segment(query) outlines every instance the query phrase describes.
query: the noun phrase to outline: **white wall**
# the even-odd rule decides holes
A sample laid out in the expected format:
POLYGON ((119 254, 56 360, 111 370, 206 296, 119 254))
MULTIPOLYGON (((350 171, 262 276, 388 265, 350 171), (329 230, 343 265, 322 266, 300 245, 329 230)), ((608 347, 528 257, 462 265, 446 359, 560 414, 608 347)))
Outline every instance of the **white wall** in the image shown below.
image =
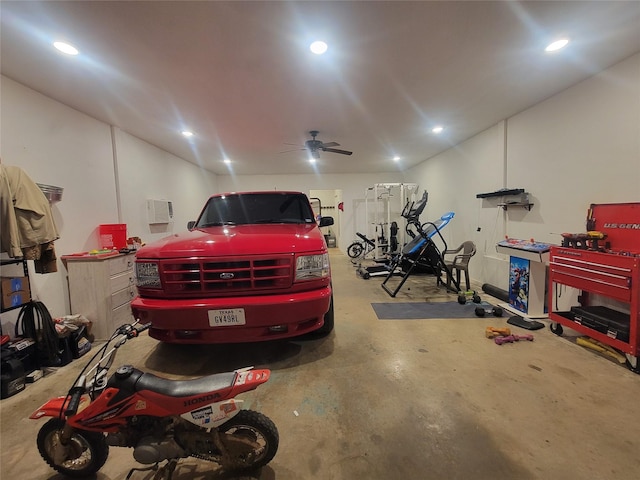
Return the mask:
POLYGON ((117 149, 118 181, 120 190, 121 208, 121 223, 127 223, 129 236, 138 236, 148 243, 173 233, 186 231, 187 222, 196 219, 209 196, 217 192, 217 181, 215 175, 202 170, 196 166, 126 133, 118 129, 114 129, 117 149), (146 205, 147 199, 168 200, 172 202, 174 215, 173 222, 168 224, 148 224, 146 205))
POLYGON ((442 210, 455 210, 456 216, 447 232, 453 246, 469 239, 476 241, 479 251, 470 266, 471 277, 481 282, 508 289, 508 258, 495 252, 495 243, 507 235, 514 238, 531 239, 556 244, 561 242, 560 232, 585 232, 586 213, 590 203, 639 202, 640 198, 640 53, 504 121, 494 127, 406 172, 408 177, 428 187, 430 198, 427 214, 431 216, 442 210), (491 192, 504 188, 525 188, 534 204, 530 212, 521 208, 509 208, 506 212, 496 206, 497 200, 482 200, 474 198, 477 193, 491 192))
POLYGON ((507 180, 510 185, 526 187, 533 195, 537 204, 531 215, 524 215, 521 220, 512 224, 509 233, 518 238, 526 238, 533 233, 538 240, 559 243, 557 232, 584 232, 587 209, 591 203, 640 202, 640 53, 633 57, 555 96, 508 120, 507 180))
MULTIPOLYGON (((0 155, 3 164, 21 167, 34 182, 64 187, 62 201, 53 205, 53 215, 61 237, 54 243, 58 259, 58 273, 36 274, 33 269, 33 262, 29 262, 32 297, 43 302, 54 317, 70 313, 66 268, 60 259, 62 255, 86 251, 99 248, 98 228, 99 224, 127 223, 129 236, 138 235, 145 241, 151 241, 174 231, 186 230, 186 223, 197 216, 207 197, 216 191, 216 179, 215 175, 116 129, 112 132, 110 126, 50 99, 3 76, 0 79, 0 155), (171 227, 152 231, 146 220, 146 198, 167 198, 174 201, 175 220, 171 227)), ((2 313, 3 330, 7 333, 12 333, 18 310, 2 313)), ((3 275, 16 275, 16 270, 11 267, 3 267, 3 275)))

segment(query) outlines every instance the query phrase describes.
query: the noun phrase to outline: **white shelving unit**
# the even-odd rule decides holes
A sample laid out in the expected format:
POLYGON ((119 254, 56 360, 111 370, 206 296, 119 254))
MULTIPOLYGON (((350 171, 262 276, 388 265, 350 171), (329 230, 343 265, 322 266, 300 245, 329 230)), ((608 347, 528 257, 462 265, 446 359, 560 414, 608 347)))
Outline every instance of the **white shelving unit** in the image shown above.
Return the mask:
POLYGON ((374 255, 377 259, 383 251, 389 247, 388 243, 384 243, 380 242, 378 232, 376 227, 381 226, 386 241, 389 242, 391 237, 391 224, 394 220, 398 225, 398 242, 401 247, 405 242, 405 226, 404 222, 400 225, 401 213, 407 201, 414 198, 418 190, 418 184, 414 183, 378 183, 368 188, 365 193, 365 214, 366 218, 369 223, 368 237, 374 239, 375 245, 374 255), (370 213, 374 221, 369 221, 370 213))

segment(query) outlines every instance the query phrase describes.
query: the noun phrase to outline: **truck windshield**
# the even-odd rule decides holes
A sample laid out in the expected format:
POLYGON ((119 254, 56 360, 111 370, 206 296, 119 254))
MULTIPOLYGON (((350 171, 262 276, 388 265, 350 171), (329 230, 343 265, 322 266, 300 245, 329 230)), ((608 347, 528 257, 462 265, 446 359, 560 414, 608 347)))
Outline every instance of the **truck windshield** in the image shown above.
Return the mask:
POLYGON ((280 223, 315 223, 314 215, 305 194, 277 193, 269 193, 228 195, 210 198, 201 214, 196 226, 201 228, 213 226, 251 224, 280 223))

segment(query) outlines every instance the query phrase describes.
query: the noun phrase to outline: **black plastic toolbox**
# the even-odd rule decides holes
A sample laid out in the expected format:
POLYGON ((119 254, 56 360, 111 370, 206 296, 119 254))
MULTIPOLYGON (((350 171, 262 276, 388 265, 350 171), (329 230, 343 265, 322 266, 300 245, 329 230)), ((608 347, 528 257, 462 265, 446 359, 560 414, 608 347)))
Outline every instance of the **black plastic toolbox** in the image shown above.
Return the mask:
POLYGON ((571 312, 575 322, 597 331, 615 339, 625 342, 629 342, 630 315, 604 306, 582 306, 578 307, 571 307, 571 312))

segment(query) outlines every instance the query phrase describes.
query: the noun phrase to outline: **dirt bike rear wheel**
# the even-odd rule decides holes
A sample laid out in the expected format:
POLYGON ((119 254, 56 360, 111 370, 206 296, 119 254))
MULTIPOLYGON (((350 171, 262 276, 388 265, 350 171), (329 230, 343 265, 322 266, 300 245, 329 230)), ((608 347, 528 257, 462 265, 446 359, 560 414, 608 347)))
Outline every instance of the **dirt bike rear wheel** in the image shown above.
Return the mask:
POLYGON ((261 413, 250 410, 241 410, 238 414, 218 428, 222 441, 227 449, 230 457, 230 462, 226 465, 224 461, 221 465, 225 470, 234 471, 247 471, 261 468, 273 459, 277 451, 279 442, 279 435, 275 424, 267 417, 261 413))
POLYGON ((364 247, 361 243, 357 242, 354 242, 348 246, 347 251, 348 256, 353 259, 358 258, 361 256, 364 251, 364 247))
POLYGON ((37 435, 37 447, 42 457, 53 469, 66 476, 78 478, 83 478, 97 473, 107 460, 109 449, 104 436, 100 433, 74 430, 67 445, 63 446, 60 442, 60 433, 65 424, 63 420, 53 418, 44 424, 37 435), (63 454, 64 459, 60 458, 63 454))

